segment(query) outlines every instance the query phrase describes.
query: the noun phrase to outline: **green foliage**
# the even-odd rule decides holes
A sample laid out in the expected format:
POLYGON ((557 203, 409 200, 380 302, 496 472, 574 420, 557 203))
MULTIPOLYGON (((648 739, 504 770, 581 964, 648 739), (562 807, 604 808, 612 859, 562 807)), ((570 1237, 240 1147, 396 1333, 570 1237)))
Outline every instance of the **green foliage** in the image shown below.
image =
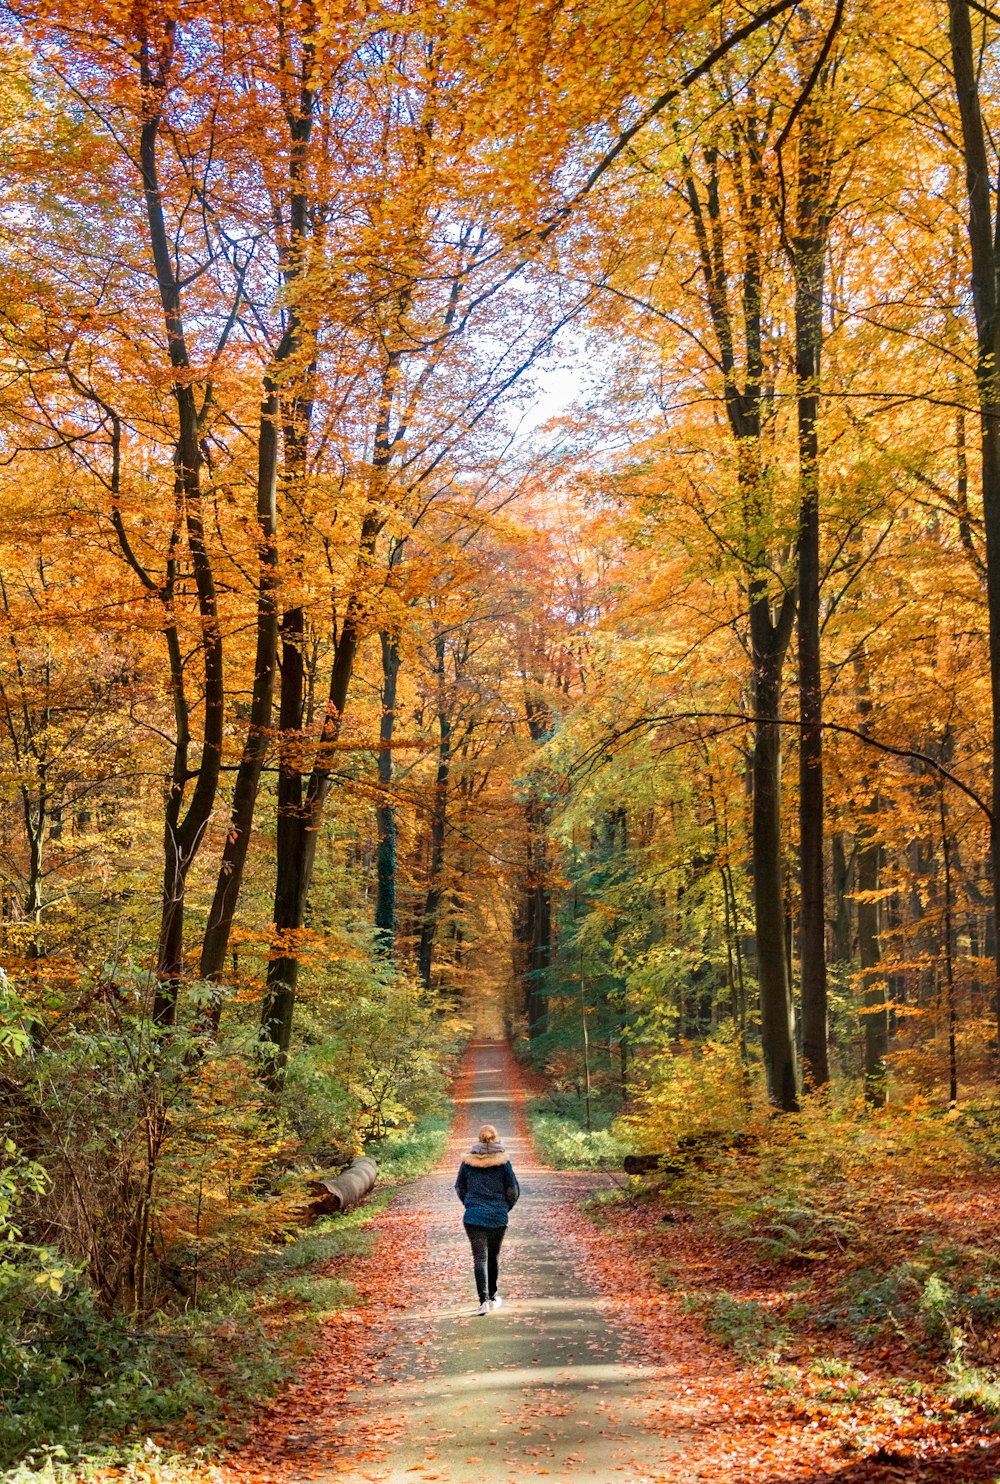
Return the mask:
POLYGON ((265 1396, 286 1372, 258 1324, 244 1324, 222 1338, 216 1313, 200 1314, 197 1330, 190 1321, 175 1326, 165 1321, 138 1328, 121 1315, 102 1313, 88 1284, 75 1274, 58 1294, 27 1282, 7 1287, 0 1312, 0 1327, 4 1337, 0 1360, 0 1466, 19 1462, 41 1467, 46 1458, 69 1461, 116 1450, 115 1434, 143 1432, 181 1418, 196 1408, 209 1428, 223 1416, 223 1404, 216 1385, 221 1381, 251 1402, 265 1396), (214 1374, 199 1367, 199 1354, 221 1357, 214 1374))
POLYGON ((1000 1371, 966 1366, 960 1359, 950 1362, 948 1369, 950 1395, 957 1405, 983 1413, 994 1418, 1000 1416, 1000 1371))
MULTIPOLYGON (((749 989, 744 981, 737 927, 749 925, 752 916, 747 876, 736 868, 746 845, 742 821, 724 799, 740 793, 737 756, 707 758, 695 747, 683 753, 639 744, 608 755, 561 797, 553 828, 564 882, 549 993, 549 1027, 570 1046, 579 1041, 580 1017, 585 1014, 599 1074, 644 1085, 647 1054, 714 1035, 724 1023, 747 1029, 749 989)), ((604 727, 614 730, 622 715, 656 708, 662 698, 645 637, 617 635, 610 665, 594 655, 602 689, 559 728, 547 750, 547 763, 564 773, 599 746, 604 727)))
POLYGON ((843 1249, 860 1232, 857 1224, 827 1201, 823 1192, 810 1196, 805 1190, 788 1191, 776 1190, 738 1207, 730 1215, 729 1222, 749 1244, 758 1248, 763 1256, 771 1261, 807 1261, 825 1258, 835 1249, 843 1249))
POLYGON ((682 1300, 685 1309, 700 1316, 708 1332, 744 1360, 753 1363, 776 1358, 790 1339, 790 1330, 779 1322, 767 1307, 754 1300, 741 1300, 723 1290, 712 1294, 687 1293, 682 1300))
POLYGON ((442 1015, 440 1006, 412 980, 383 964, 353 966, 347 981, 317 991, 315 1002, 302 1019, 303 1048, 290 1064, 282 1106, 289 1121, 308 1148, 330 1145, 359 1149, 441 1108, 446 1092, 448 1071, 465 1026, 442 1015))
POLYGON ((0 968, 0 1057, 19 1057, 24 1055, 30 1047, 30 1036, 28 1028, 28 1013, 23 1001, 15 992, 5 972, 0 968))
POLYGON ((627 1146, 610 1127, 596 1127, 589 1131, 577 1121, 568 1117, 535 1110, 529 1116, 533 1139, 543 1162, 555 1169, 621 1169, 627 1146))
POLYGON ((936 1273, 932 1271, 927 1276, 918 1301, 918 1308, 929 1340, 939 1342, 948 1340, 952 1337, 958 1299, 954 1289, 936 1273))
POLYGON ((306 1274, 286 1284, 284 1290, 286 1298, 301 1303, 304 1313, 311 1318, 318 1318, 349 1306, 356 1301, 357 1295, 353 1285, 343 1279, 306 1274))
POLYGON ((414 1179, 436 1165, 446 1153, 450 1136, 450 1120, 443 1113, 426 1115, 408 1128, 390 1131, 376 1149, 379 1166, 379 1180, 383 1182, 403 1182, 414 1179))
MULTIPOLYGON (((20 1231, 14 1223, 20 1203, 30 1195, 40 1195, 46 1186, 45 1172, 39 1164, 22 1156, 14 1139, 5 1134, 0 1141, 0 1293, 11 1272, 11 1265, 23 1253, 19 1243, 20 1231)), ((25 1005, 15 993, 4 973, 0 969, 0 1064, 24 1056, 30 1046, 25 1005)))
POLYGON ((813 1374, 822 1379, 841 1380, 848 1378, 853 1374, 853 1367, 837 1357, 828 1356, 819 1358, 813 1362, 810 1368, 813 1374))
POLYGON ((178 1025, 165 1036, 149 1020, 149 975, 119 966, 87 986, 87 1012, 70 1015, 63 995, 51 992, 37 1041, 27 1037, 25 1009, 6 984, 0 1002, 0 1056, 6 1061, 0 1095, 8 1128, 0 1171, 0 1467, 17 1467, 23 1476, 120 1461, 148 1434, 195 1416, 202 1445, 231 1435, 241 1419, 279 1384, 319 1318, 354 1299, 349 1285, 314 1270, 333 1259, 368 1248, 367 1225, 390 1197, 392 1181, 414 1176, 438 1158, 447 1139, 441 1106, 450 1039, 405 981, 377 977, 368 997, 354 996, 337 1050, 347 1054, 315 1074, 314 1143, 360 1138, 377 1127, 381 1173, 377 1195, 354 1212, 301 1234, 302 1180, 283 1173, 310 1150, 303 1131, 290 1126, 296 1088, 293 1072, 284 1105, 275 1110, 260 1078, 255 1033, 233 1025, 216 1037, 206 1014, 215 987, 193 987, 178 1025), (57 1214, 61 1249, 23 1242, 20 1230, 45 1231, 57 1214), (17 1153, 18 1134, 40 1152, 35 1162, 17 1153))
POLYGON ((967 1103, 961 1110, 956 1120, 963 1137, 982 1164, 988 1168, 996 1168, 1000 1163, 1000 1102, 994 1099, 967 1103))
POLYGON ((994 1333, 1000 1320, 1000 1283, 995 1259, 974 1249, 961 1252, 928 1244, 914 1257, 883 1272, 859 1268, 841 1283, 836 1302, 815 1315, 820 1328, 843 1328, 865 1343, 877 1343, 893 1335, 912 1345, 955 1360, 969 1341, 994 1333))
POLYGON ((205 1016, 210 992, 193 991, 178 1025, 165 1035, 149 1015, 150 975, 121 964, 86 983, 87 1012, 78 1013, 64 995, 50 994, 36 1046, 1 1087, 2 1110, 15 1139, 30 1147, 44 1172, 44 1195, 38 1183, 21 1194, 24 1229, 45 1234, 57 1212, 60 1255, 88 1278, 102 1306, 144 1312, 179 1292, 194 1304, 205 1273, 232 1276, 239 1264, 237 1249, 252 1248, 283 1215, 261 1202, 262 1182, 288 1148, 288 1138, 267 1110, 267 1094, 259 1079, 254 1037, 238 1030, 216 1039, 205 1016))

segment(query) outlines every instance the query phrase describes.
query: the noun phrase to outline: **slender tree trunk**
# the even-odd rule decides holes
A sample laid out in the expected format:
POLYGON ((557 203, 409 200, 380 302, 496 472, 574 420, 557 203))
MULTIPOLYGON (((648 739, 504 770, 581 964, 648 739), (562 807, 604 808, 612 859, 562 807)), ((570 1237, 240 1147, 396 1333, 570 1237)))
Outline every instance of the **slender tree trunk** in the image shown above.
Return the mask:
POLYGON ((513 984, 519 995, 519 1007, 528 1015, 528 991, 532 933, 533 895, 526 887, 527 869, 526 864, 525 877, 517 894, 512 920, 511 962, 513 984))
POLYGON ((880 888, 881 846, 875 833, 880 802, 877 791, 866 806, 860 823, 856 871, 858 898, 857 910, 859 958, 861 971, 864 1033, 864 1073, 865 1099, 870 1106, 883 1107, 886 1100, 886 1059, 888 1048, 888 1021, 884 983, 881 973, 881 953, 880 938, 881 908, 876 895, 880 888))
MULTIPOLYGON (((289 695, 288 715, 295 709, 294 729, 300 733, 296 756, 285 746, 279 781, 287 802, 279 796, 279 825, 273 935, 261 1016, 262 1034, 275 1047, 272 1080, 276 1085, 283 1078, 291 1037, 300 961, 299 941, 313 875, 318 837, 333 770, 333 755, 340 733, 354 666, 366 621, 367 589, 377 541, 386 519, 379 500, 384 493, 395 443, 391 431, 392 404, 399 373, 400 353, 391 352, 384 367, 377 416, 371 469, 373 496, 362 519, 354 574, 335 651, 324 719, 308 783, 303 796, 304 738, 301 733, 305 697, 303 658, 300 651, 295 695, 289 695)), ((284 719, 285 678, 282 674, 282 706, 284 719)))
POLYGON ((705 304, 712 321, 725 381, 725 408, 733 439, 743 527, 741 560, 748 593, 756 722, 752 766, 752 842, 757 969, 760 992, 762 1044, 771 1105, 790 1112, 798 1109, 791 989, 786 957, 783 855, 781 833, 781 741, 778 709, 783 666, 795 618, 795 596, 786 588, 774 620, 770 591, 768 480, 762 466, 763 304, 764 141, 759 119, 747 116, 733 148, 737 171, 747 183, 738 193, 737 222, 740 235, 742 336, 745 361, 741 377, 737 364, 739 337, 734 331, 719 164, 720 149, 714 144, 703 151, 707 180, 702 192, 686 160, 685 187, 701 261, 705 304))
MULTIPOLYGON (((22 789, 22 806, 29 851, 28 876, 23 905, 25 921, 31 924, 31 935, 26 946, 26 957, 36 959, 42 955, 41 932, 44 875, 43 871, 44 849, 48 816, 48 799, 43 776, 34 809, 27 789, 22 789)), ((39 772, 43 771, 45 765, 40 763, 39 772)))
POLYGON ((140 47, 140 78, 146 100, 146 112, 138 146, 148 233, 174 377, 173 393, 178 413, 176 480, 180 520, 186 534, 201 627, 200 643, 204 684, 204 713, 201 755, 187 812, 181 815, 188 781, 189 715, 184 693, 184 667, 179 658, 179 638, 172 611, 176 561, 172 552, 167 575, 168 642, 177 734, 165 815, 163 894, 153 1012, 155 1023, 168 1026, 175 1022, 177 993, 183 965, 184 896, 187 875, 212 814, 220 774, 224 721, 223 652, 213 572, 205 537, 202 511, 200 430, 181 302, 181 291, 165 220, 157 164, 157 144, 167 80, 163 69, 171 66, 174 24, 168 24, 162 48, 154 48, 145 36, 140 47))
MULTIPOLYGON (((203 979, 222 980, 229 940, 242 883, 262 770, 269 746, 275 669, 277 662, 278 618, 277 592, 278 575, 276 492, 277 482, 279 397, 275 385, 268 385, 260 416, 257 493, 258 561, 257 633, 253 684, 249 722, 233 794, 230 822, 223 850, 218 879, 202 945, 200 973, 203 979)), ((213 1022, 218 1026, 221 1004, 213 1012, 213 1022)))
MULTIPOLYGON (((288 297, 285 330, 264 383, 259 424, 257 491, 258 561, 257 632, 250 717, 233 795, 229 827, 202 950, 200 971, 203 978, 218 980, 223 976, 229 939, 243 879, 261 773, 269 745, 279 628, 278 603, 277 492, 283 371, 302 351, 304 333, 301 312, 294 291, 307 264, 309 218, 307 167, 315 100, 311 74, 314 57, 314 16, 306 16, 302 42, 298 107, 288 115, 290 137, 288 239, 281 266, 288 297)), ((298 478, 305 474, 311 406, 310 393, 303 393, 300 376, 296 393, 288 396, 292 413, 286 425, 286 455, 298 478)), ((221 1005, 214 1015, 216 1025, 221 1005)))
MULTIPOLYGON (((394 766, 392 746, 396 720, 398 680, 401 662, 398 632, 387 630, 380 633, 380 642, 383 682, 378 763, 379 801, 376 812, 377 845, 375 926, 377 943, 381 952, 391 957, 395 948, 397 905, 397 819, 392 793, 394 766)), ((390 585, 394 580, 395 569, 402 563, 405 545, 404 540, 396 540, 390 547, 388 574, 390 585)))
POLYGON ((741 1056, 745 1061, 747 1057, 747 1015, 748 1007, 744 963, 743 938, 736 891, 731 865, 727 862, 722 872, 724 881, 728 886, 728 909, 731 916, 733 938, 732 943, 735 961, 735 978, 736 1000, 734 1007, 734 1016, 738 1025, 741 1056))
POLYGON ((430 989, 434 943, 442 895, 442 879, 451 761, 452 722, 445 692, 445 670, 446 650, 444 633, 439 633, 435 640, 439 737, 437 770, 435 780, 431 826, 431 851, 429 879, 422 918, 418 950, 418 972, 425 989, 430 989))
POLYGON ((852 956, 852 929, 850 903, 848 892, 852 862, 846 847, 844 834, 838 831, 831 839, 833 894, 834 908, 832 921, 834 958, 841 963, 849 962, 852 956))
POLYGON ((769 614, 767 642, 755 647, 755 742, 753 758, 753 868, 757 962, 760 991, 762 1046, 770 1102, 785 1111, 798 1111, 797 1081, 791 992, 786 959, 783 855, 781 825, 781 734, 777 719, 779 712, 781 667, 788 638, 782 646, 771 629, 769 614))
POLYGON ((536 819, 537 830, 533 863, 533 880, 531 886, 533 898, 532 922, 533 930, 531 942, 527 994, 527 1014, 529 1039, 536 1039, 548 1030, 548 984, 552 955, 552 902, 548 882, 547 825, 543 815, 536 819))
POLYGON ((547 821, 544 806, 536 799, 530 797, 525 806, 525 861, 520 890, 520 907, 515 923, 514 961, 516 978, 526 1019, 529 1041, 546 1033, 548 1023, 548 981, 552 952, 552 912, 547 853, 547 821))
POLYGON ((956 95, 961 120, 969 209, 968 228, 972 265, 972 293, 977 331, 977 376, 981 430, 983 516, 984 520, 992 714, 992 800, 991 857, 995 962, 994 1011, 997 1031, 998 1071, 1000 1075, 1000 933, 995 932, 1000 908, 1000 263, 993 209, 991 168, 980 104, 976 49, 973 42, 969 0, 949 0, 949 31, 956 95))
POLYGON ((827 983, 824 889, 824 799, 820 625, 820 499, 819 454, 820 383, 823 336, 822 317, 827 228, 820 120, 814 108, 807 107, 800 122, 798 200, 794 247, 797 410, 800 507, 798 546, 798 673, 800 718, 799 775, 800 870, 801 876, 800 961, 803 1075, 808 1086, 820 1087, 829 1082, 827 983))
MULTIPOLYGON (((872 1107, 884 1107, 887 1097, 888 1018, 885 981, 881 971, 881 904, 879 899, 882 852, 877 832, 881 806, 878 790, 874 787, 862 810, 858 828, 856 865, 858 941, 864 1016, 864 1075, 865 1101, 872 1107)), ((872 707, 868 681, 866 656, 863 652, 856 661, 859 697, 860 731, 867 733, 872 707)))
POLYGON ((396 920, 397 841, 396 814, 391 792, 393 775, 392 741, 395 723, 400 656, 397 642, 394 636, 384 632, 380 636, 383 679, 378 765, 379 801, 376 813, 377 835, 377 890, 375 914, 375 924, 380 950, 389 956, 394 951, 396 920))
POLYGON ((943 905, 943 946, 945 965, 946 1006, 948 1047, 949 1101, 952 1106, 956 1106, 958 1095, 957 1042, 957 1011, 954 966, 955 945, 954 938, 954 911, 952 869, 952 844, 949 832, 944 780, 938 779, 939 810, 943 867, 944 900, 943 905))
POLYGON ((262 1015, 262 1029, 278 1051, 279 1071, 290 1044, 295 987, 292 963, 297 973, 297 958, 288 939, 298 926, 298 890, 302 867, 304 735, 302 730, 305 678, 304 651, 305 627, 303 608, 295 607, 286 611, 281 622, 281 668, 279 714, 280 748, 277 805, 274 920, 275 930, 262 1015))

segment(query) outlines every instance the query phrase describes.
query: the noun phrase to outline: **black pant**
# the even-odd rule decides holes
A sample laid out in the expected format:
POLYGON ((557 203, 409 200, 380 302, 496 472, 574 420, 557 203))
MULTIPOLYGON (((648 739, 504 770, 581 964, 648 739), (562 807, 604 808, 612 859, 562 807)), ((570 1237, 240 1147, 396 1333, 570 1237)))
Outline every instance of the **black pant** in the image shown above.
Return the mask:
POLYGON ((465 1229, 468 1235, 472 1250, 476 1285, 480 1302, 496 1297, 498 1278, 498 1262, 500 1249, 506 1232, 506 1227, 488 1227, 466 1224, 465 1229))

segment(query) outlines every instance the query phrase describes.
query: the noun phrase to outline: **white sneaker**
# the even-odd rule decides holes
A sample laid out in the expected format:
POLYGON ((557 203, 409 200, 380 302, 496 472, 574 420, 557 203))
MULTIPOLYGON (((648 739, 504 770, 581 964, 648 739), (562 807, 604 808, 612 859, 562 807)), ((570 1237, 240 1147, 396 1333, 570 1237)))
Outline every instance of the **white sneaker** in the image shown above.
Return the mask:
POLYGON ((490 1311, 490 1303, 488 1299, 484 1299, 480 1304, 478 1311, 479 1315, 487 1315, 490 1311))
POLYGON ((494 1309, 498 1309, 502 1304, 502 1297, 498 1294, 493 1297, 491 1302, 494 1309))

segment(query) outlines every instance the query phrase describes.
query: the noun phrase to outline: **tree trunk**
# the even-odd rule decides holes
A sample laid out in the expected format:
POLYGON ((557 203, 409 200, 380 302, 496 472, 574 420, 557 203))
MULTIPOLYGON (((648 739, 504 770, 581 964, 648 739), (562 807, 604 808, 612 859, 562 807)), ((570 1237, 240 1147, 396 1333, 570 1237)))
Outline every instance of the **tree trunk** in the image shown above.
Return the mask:
POLYGON ((880 890, 881 847, 874 833, 880 805, 877 791, 865 807, 859 830, 856 876, 859 897, 857 908, 859 956, 862 978, 862 997, 864 1009, 864 1074, 865 1100, 870 1106, 883 1107, 886 1100, 886 1058, 888 1047, 888 1022, 884 983, 881 976, 880 925, 881 917, 880 902, 872 895, 880 890))
MULTIPOLYGON (((279 629, 278 606, 277 489, 282 388, 282 373, 302 350, 303 326, 298 299, 289 293, 285 329, 264 382, 259 424, 257 490, 258 558, 257 635, 250 717, 233 795, 230 822, 202 950, 200 970, 203 979, 221 979, 245 866, 261 774, 269 744, 279 629)), ((308 245, 309 201, 306 176, 315 100, 311 76, 314 57, 313 19, 306 20, 302 38, 298 108, 288 114, 290 140, 289 171, 288 243, 283 252, 281 267, 286 291, 293 289, 304 271, 308 245)), ((299 479, 305 474, 311 403, 300 382, 293 395, 285 389, 292 413, 286 424, 286 457, 299 479)), ((217 1026, 220 1006, 213 1017, 217 1026)))
POLYGON ((172 607, 177 558, 171 553, 163 596, 168 612, 168 644, 177 736, 165 814, 164 843, 164 879, 153 1016, 158 1025, 174 1024, 178 986, 183 964, 184 897, 187 874, 201 844, 213 809, 220 771, 224 723, 223 652, 213 572, 204 532, 201 498, 199 422, 181 304, 181 291, 165 221, 157 167, 157 141, 167 80, 162 69, 170 66, 171 45, 153 67, 153 48, 145 37, 140 50, 140 77, 148 103, 139 146, 146 219, 174 380, 173 393, 178 413, 176 484, 179 523, 184 529, 192 568, 201 632, 200 644, 204 685, 204 713, 201 755, 194 777, 194 789, 185 815, 180 817, 188 782, 189 714, 184 692, 184 669, 172 607))
POLYGON ((848 892, 853 861, 853 847, 849 856, 843 833, 839 832, 832 836, 831 845, 834 911, 832 921, 834 959, 841 963, 850 962, 853 940, 850 903, 848 892))
POLYGON ((995 952, 994 1016, 997 1030, 998 1070, 1000 1074, 1000 936, 995 929, 1000 911, 1000 294, 997 289, 1000 266, 994 223, 990 163, 980 105, 976 50, 973 41, 969 0, 949 0, 949 30, 956 96, 961 119, 969 209, 968 228, 972 265, 972 294, 977 332, 977 377, 981 430, 983 511, 985 537, 992 718, 992 788, 991 869, 995 952))
MULTIPOLYGON (((956 1106, 958 1094, 957 1043, 957 1010, 954 966, 955 950, 953 873, 952 862, 952 844, 947 813, 947 803, 943 778, 938 778, 938 792, 943 872, 943 922, 942 940, 945 968, 946 1010, 948 1046, 949 1098, 950 1106, 956 1106)), ((951 743, 950 735, 946 735, 946 743, 951 743)))
POLYGON ((303 757, 304 737, 302 727, 305 683, 304 646, 304 611, 300 606, 287 610, 281 622, 281 668, 279 714, 280 749, 277 800, 274 918, 275 930, 261 1021, 266 1038, 277 1048, 279 1071, 284 1062, 290 1042, 297 972, 297 957, 288 938, 298 927, 298 893, 302 867, 303 757))
POLYGON ((524 886, 526 906, 526 962, 523 990, 529 1040, 545 1034, 548 1027, 548 982, 552 953, 552 906, 548 878, 547 821, 544 805, 534 799, 529 802, 526 813, 528 860, 524 886))
POLYGON ((280 725, 282 748, 279 775, 274 928, 261 1017, 263 1035, 275 1048, 273 1080, 280 1081, 290 1045, 300 962, 299 940, 304 921, 324 807, 333 768, 334 747, 338 741, 364 620, 366 597, 362 589, 383 521, 377 509, 370 507, 362 523, 354 581, 336 648, 324 720, 307 786, 303 787, 305 738, 302 727, 305 696, 304 615, 300 607, 287 612, 283 621, 280 725))
POLYGON ((425 989, 430 989, 434 943, 442 895, 442 878, 450 776, 452 723, 445 692, 445 669, 446 651, 444 633, 439 633, 435 639, 439 737, 437 770, 435 780, 431 826, 431 851, 429 879, 421 925, 418 949, 418 973, 425 989))
POLYGON ((786 957, 781 826, 781 742, 778 718, 782 671, 795 615, 795 597, 787 584, 774 620, 770 590, 772 564, 768 550, 770 501, 766 472, 762 465, 761 421, 764 368, 762 317, 763 295, 763 138, 754 119, 747 119, 735 150, 748 185, 738 196, 738 222, 741 235, 741 313, 745 360, 741 375, 736 364, 738 339, 732 319, 717 145, 703 150, 708 177, 703 195, 686 160, 685 186, 700 257, 706 308, 712 321, 725 383, 725 408, 733 439, 743 525, 741 563, 745 577, 749 607, 756 722, 753 758, 752 844, 757 967, 760 992, 763 1052, 770 1102, 788 1112, 798 1108, 791 988, 786 957))
POLYGON ((26 922, 32 925, 25 952, 29 960, 42 957, 41 924, 43 906, 44 850, 48 817, 48 798, 44 778, 45 764, 39 761, 39 769, 42 779, 38 792, 36 807, 33 809, 28 789, 22 789, 22 809, 29 849, 29 867, 23 905, 23 911, 26 922))
POLYGON ((395 807, 392 798, 393 761, 391 747, 395 722, 397 688, 400 660, 398 645, 394 636, 384 632, 380 635, 383 676, 382 707, 380 723, 380 747, 378 759, 379 802, 376 813, 377 835, 377 887, 375 922, 378 945, 383 953, 390 955, 394 952, 396 920, 397 834, 395 807))
MULTIPOLYGON (((278 570, 276 502, 279 400, 276 386, 269 384, 261 407, 257 483, 258 563, 257 632, 252 695, 248 729, 234 787, 229 828, 224 845, 216 888, 202 944, 200 977, 217 981, 223 978, 228 945, 244 872, 262 770, 269 744, 278 634, 278 570)), ((222 1005, 213 1010, 213 1021, 217 1028, 222 1005)))
MULTIPOLYGON (((880 810, 880 797, 876 787, 861 811, 858 833, 856 864, 858 939, 864 1013, 864 1076, 865 1100, 872 1108, 885 1106, 887 1095, 888 1020, 885 982, 881 972, 881 904, 876 894, 880 889, 882 854, 877 832, 880 810)), ((866 654, 862 651, 855 660, 859 697, 860 731, 867 734, 872 707, 868 678, 866 654)))
POLYGON ((828 229, 820 117, 812 106, 805 108, 800 125, 797 219, 794 244, 797 413, 800 507, 798 543, 798 675, 800 718, 799 775, 800 871, 801 875, 800 960, 803 1075, 807 1086, 820 1087, 829 1082, 827 983, 824 895, 824 798, 820 632, 820 503, 819 454, 820 380, 823 338, 822 315, 828 229))
POLYGON ((782 666, 788 639, 789 618, 778 628, 772 626, 768 598, 759 595, 752 603, 751 614, 756 613, 754 650, 756 723, 753 759, 753 869, 757 963, 760 992, 762 1045, 769 1100, 783 1111, 798 1111, 797 1082, 791 990, 787 970, 781 824, 781 737, 778 723, 782 666))

